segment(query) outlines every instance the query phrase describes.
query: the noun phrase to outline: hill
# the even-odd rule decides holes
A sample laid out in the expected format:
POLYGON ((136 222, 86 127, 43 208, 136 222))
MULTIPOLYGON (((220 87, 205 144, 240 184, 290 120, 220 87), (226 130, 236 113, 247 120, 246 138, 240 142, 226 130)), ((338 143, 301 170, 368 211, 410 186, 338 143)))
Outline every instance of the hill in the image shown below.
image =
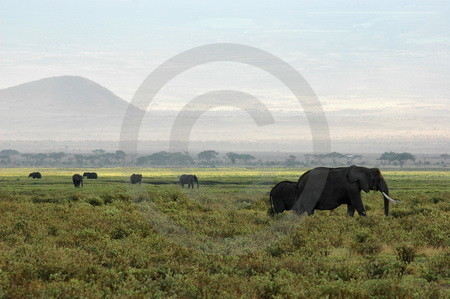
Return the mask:
POLYGON ((113 139, 118 139, 123 118, 129 104, 106 88, 86 78, 75 76, 62 76, 43 79, 0 90, 0 121, 1 135, 3 139, 23 140, 28 139, 69 139, 73 140, 94 139, 98 140, 113 139))

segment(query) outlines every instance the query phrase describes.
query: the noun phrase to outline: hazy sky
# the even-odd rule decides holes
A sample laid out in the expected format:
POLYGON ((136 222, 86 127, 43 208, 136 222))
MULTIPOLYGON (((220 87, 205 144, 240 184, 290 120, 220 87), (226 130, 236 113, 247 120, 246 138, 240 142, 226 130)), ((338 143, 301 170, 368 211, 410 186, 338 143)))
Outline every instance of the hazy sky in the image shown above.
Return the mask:
MULTIPOLYGON (((150 72, 170 57, 188 49, 210 43, 241 43, 267 51, 288 62, 302 74, 319 97, 329 120, 331 135, 334 140, 387 138, 394 144, 385 150, 403 149, 412 151, 435 141, 438 152, 450 147, 449 121, 450 109, 450 1, 174 1, 18 1, 0 0, 0 89, 46 77, 64 75, 77 75, 86 77, 106 87, 128 102, 138 87, 150 72)), ((255 68, 234 63, 214 63, 198 67, 176 78, 161 91, 154 103, 154 110, 178 110, 194 97, 215 89, 236 89, 255 95, 267 105, 285 132, 304 122, 301 108, 284 85, 255 68)), ((199 127, 195 136, 200 140, 204 138, 199 127)), ((219 136, 227 136, 226 132, 215 128, 219 136)), ((296 138, 290 133, 282 138, 296 138)))

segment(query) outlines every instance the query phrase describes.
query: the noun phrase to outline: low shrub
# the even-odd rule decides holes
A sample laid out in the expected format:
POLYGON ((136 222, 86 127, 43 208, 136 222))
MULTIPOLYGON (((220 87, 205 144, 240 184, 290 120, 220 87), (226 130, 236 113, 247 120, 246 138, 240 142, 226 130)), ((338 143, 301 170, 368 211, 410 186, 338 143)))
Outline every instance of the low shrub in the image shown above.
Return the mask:
POLYGON ((93 206, 99 206, 103 205, 104 202, 100 197, 96 196, 91 196, 87 198, 87 202, 93 206))
POLYGON ((66 201, 66 199, 61 197, 56 197, 46 196, 44 197, 33 197, 32 199, 33 203, 47 203, 58 204, 65 203, 66 201))
POLYGON ((407 264, 412 263, 414 260, 416 256, 417 249, 411 245, 403 244, 404 245, 400 245, 395 248, 395 252, 397 253, 397 257, 399 261, 404 263, 407 264))
POLYGON ((360 230, 355 232, 354 239, 351 244, 351 249, 357 253, 363 255, 374 255, 379 253, 382 249, 382 243, 378 239, 374 237, 372 232, 367 229, 363 229, 365 230, 360 230))
POLYGON ((450 276, 450 266, 449 268, 450 252, 445 252, 447 253, 443 254, 429 258, 425 265, 421 268, 421 277, 425 279, 429 282, 433 282, 442 279, 448 279, 450 276))

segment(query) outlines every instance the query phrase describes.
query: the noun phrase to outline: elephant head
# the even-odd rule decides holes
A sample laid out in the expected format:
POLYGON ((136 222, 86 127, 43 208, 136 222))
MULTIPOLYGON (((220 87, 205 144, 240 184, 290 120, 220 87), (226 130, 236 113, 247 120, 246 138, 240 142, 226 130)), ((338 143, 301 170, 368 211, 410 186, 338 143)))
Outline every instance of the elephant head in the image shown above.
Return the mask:
POLYGON ((197 184, 197 188, 199 188, 199 184, 198 179, 196 175, 193 175, 194 184, 195 182, 197 184))
POLYGON ((359 183, 359 188, 367 193, 371 190, 379 191, 383 194, 384 202, 384 207, 385 215, 388 216, 389 212, 389 202, 396 203, 401 203, 400 201, 396 201, 389 197, 389 191, 388 186, 381 173, 378 168, 367 168, 363 167, 351 166, 348 170, 346 174, 347 180, 352 183, 359 183))

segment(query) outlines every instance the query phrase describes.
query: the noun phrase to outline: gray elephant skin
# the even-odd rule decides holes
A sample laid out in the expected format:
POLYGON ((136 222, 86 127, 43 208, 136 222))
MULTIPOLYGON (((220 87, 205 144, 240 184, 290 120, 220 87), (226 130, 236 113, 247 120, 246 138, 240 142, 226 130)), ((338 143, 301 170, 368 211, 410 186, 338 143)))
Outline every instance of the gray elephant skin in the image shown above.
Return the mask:
POLYGON ((281 213, 286 210, 291 210, 296 200, 297 196, 297 182, 287 181, 282 181, 275 185, 269 193, 270 197, 270 201, 271 207, 269 210, 269 214, 272 215, 276 214, 281 213))
POLYGON ((382 192, 384 200, 384 212, 387 217, 389 214, 389 202, 396 203, 400 203, 389 197, 389 190, 387 184, 378 168, 370 168, 353 166, 348 167, 332 168, 319 167, 308 171, 301 176, 298 181, 298 191, 299 196, 292 209, 296 211, 300 215, 306 212, 309 215, 313 214, 315 210, 332 210, 343 204, 347 204, 347 212, 349 216, 353 216, 355 209, 360 216, 366 216, 366 212, 361 197, 361 190, 367 193, 372 190, 382 192))
POLYGON ((77 188, 81 186, 82 188, 83 186, 83 177, 79 174, 75 174, 72 176, 72 180, 75 188, 76 186, 77 188))
POLYGON ((32 177, 34 179, 41 179, 42 177, 41 173, 39 172, 33 172, 29 174, 28 178, 32 177))
POLYGON ((193 190, 195 182, 197 184, 197 188, 199 188, 199 186, 198 179, 196 175, 188 174, 184 174, 180 176, 179 181, 180 184, 183 189, 185 184, 189 185, 188 186, 188 188, 192 188, 193 190))

